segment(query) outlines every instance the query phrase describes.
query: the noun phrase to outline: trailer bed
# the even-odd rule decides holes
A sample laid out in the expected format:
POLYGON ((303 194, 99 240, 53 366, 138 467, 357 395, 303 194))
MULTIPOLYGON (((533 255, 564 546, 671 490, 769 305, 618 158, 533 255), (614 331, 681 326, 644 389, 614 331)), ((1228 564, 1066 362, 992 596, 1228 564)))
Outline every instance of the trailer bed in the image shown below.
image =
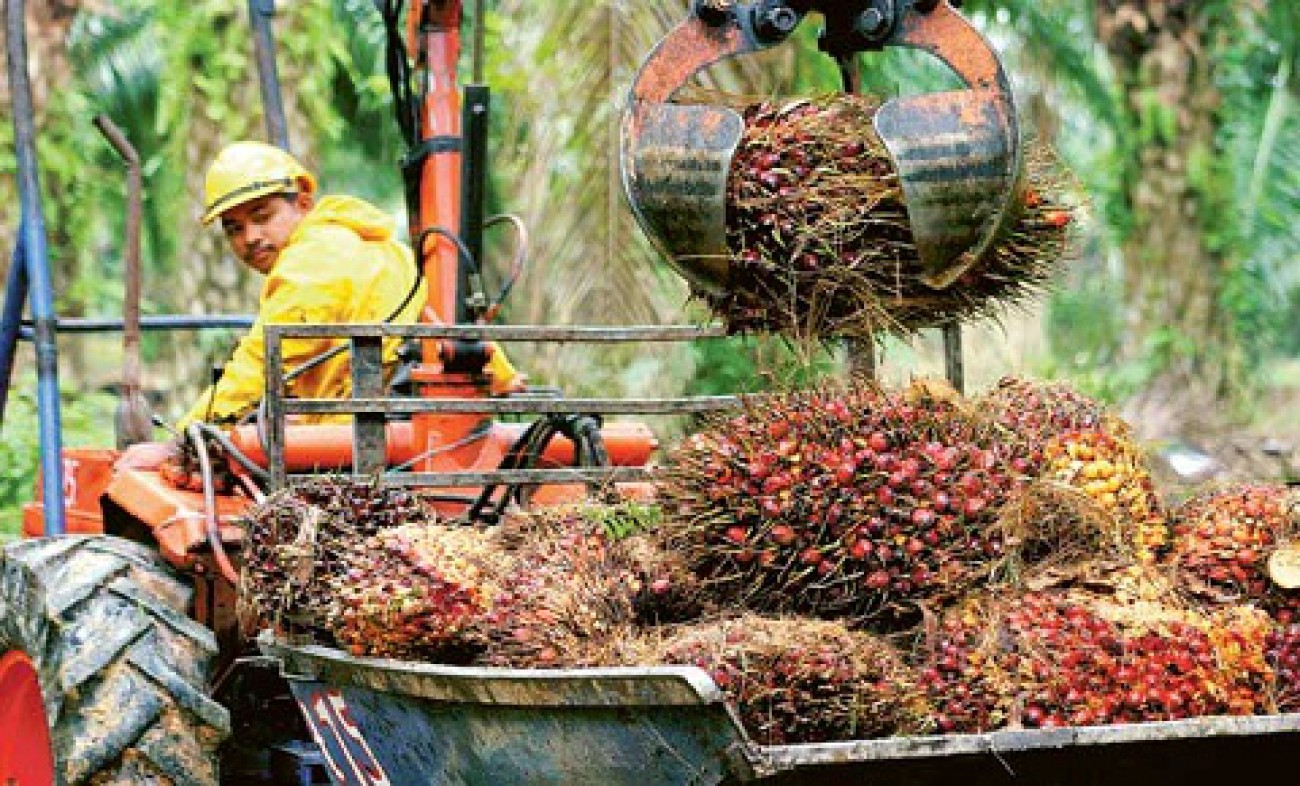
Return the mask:
POLYGON ((331 776, 339 784, 605 784, 876 784, 902 786, 1021 784, 1183 786, 1200 783, 1227 786, 1253 778, 1285 779, 1290 753, 1300 752, 1300 714, 1242 717, 1215 717, 1139 724, 910 737, 837 743, 763 746, 750 742, 715 685, 702 670, 690 667, 520 670, 444 666, 350 656, 336 649, 288 644, 265 635, 258 641, 264 654, 278 661, 330 764, 331 776))

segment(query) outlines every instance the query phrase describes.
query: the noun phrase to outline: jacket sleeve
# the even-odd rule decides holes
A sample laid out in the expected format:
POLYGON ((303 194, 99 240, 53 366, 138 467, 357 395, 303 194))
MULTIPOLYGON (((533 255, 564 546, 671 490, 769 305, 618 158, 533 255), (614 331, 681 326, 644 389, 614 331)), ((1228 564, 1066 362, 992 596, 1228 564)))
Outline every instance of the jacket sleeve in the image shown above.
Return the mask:
MULTIPOLYGON (((202 395, 178 425, 182 429, 197 420, 223 422, 236 419, 256 407, 265 390, 265 356, 264 325, 272 324, 330 323, 342 321, 353 295, 351 281, 346 277, 334 273, 348 262, 350 244, 303 241, 287 248, 268 276, 264 286, 257 319, 246 336, 240 340, 219 381, 202 395)), ((285 371, 290 371, 340 342, 328 339, 287 339, 281 344, 285 371)))

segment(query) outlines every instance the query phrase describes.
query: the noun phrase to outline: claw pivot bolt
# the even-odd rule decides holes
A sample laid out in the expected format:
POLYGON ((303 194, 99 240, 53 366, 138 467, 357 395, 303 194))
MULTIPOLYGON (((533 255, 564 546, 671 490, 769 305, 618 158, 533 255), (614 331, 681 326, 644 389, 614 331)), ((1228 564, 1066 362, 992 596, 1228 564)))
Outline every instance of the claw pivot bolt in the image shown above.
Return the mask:
POLYGON ((695 7, 695 14, 705 24, 712 27, 719 27, 730 21, 732 0, 696 0, 695 7))
POLYGON ((767 41, 774 41, 783 39, 791 34, 799 23, 799 15, 792 9, 784 5, 769 8, 760 12, 755 22, 755 32, 761 38, 767 41))
POLYGON ((869 8, 858 17, 855 24, 855 31, 861 35, 870 39, 874 39, 883 33, 887 25, 887 20, 884 14, 877 8, 869 8))

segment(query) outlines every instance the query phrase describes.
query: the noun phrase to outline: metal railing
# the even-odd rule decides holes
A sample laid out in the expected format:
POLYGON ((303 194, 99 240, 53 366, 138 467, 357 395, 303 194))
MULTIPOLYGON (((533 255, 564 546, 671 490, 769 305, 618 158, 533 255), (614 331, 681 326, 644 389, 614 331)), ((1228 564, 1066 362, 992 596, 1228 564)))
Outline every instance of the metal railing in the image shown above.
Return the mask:
POLYGON ((489 471, 401 472, 387 468, 385 426, 390 417, 426 413, 499 415, 504 414, 644 414, 655 415, 708 413, 736 407, 740 400, 733 396, 703 396, 660 398, 449 398, 403 397, 386 395, 382 354, 384 341, 389 338, 475 341, 577 343, 675 342, 726 337, 723 327, 663 326, 603 327, 354 324, 304 325, 266 325, 264 337, 266 350, 265 447, 271 489, 278 489, 309 475, 289 475, 284 457, 287 417, 294 414, 353 414, 353 475, 362 476, 382 475, 384 482, 397 485, 466 488, 495 484, 527 485, 576 483, 597 484, 652 479, 656 471, 646 467, 605 467, 546 469, 501 469, 489 471), (287 398, 282 344, 284 339, 348 339, 351 356, 352 396, 344 399, 287 398))

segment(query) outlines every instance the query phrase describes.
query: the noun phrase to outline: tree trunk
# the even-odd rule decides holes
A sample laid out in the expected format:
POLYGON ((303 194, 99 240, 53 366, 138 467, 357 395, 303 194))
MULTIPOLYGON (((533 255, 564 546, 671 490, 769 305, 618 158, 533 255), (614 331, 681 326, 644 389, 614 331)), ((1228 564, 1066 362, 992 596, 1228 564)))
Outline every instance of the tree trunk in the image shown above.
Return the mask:
POLYGON ((1155 373, 1150 399, 1158 390, 1169 414, 1201 415, 1205 410, 1188 405, 1219 402, 1226 394, 1232 366, 1232 334, 1229 318, 1220 304, 1220 289, 1230 261, 1209 244, 1210 230, 1219 217, 1207 215, 1205 194, 1219 121, 1220 98, 1212 74, 1213 13, 1203 3, 1150 0, 1098 0, 1097 31, 1116 71, 1131 122, 1130 138, 1119 140, 1120 149, 1127 150, 1122 195, 1132 222, 1121 244, 1125 263, 1124 304, 1127 332, 1119 353, 1123 362, 1147 364, 1155 373))

